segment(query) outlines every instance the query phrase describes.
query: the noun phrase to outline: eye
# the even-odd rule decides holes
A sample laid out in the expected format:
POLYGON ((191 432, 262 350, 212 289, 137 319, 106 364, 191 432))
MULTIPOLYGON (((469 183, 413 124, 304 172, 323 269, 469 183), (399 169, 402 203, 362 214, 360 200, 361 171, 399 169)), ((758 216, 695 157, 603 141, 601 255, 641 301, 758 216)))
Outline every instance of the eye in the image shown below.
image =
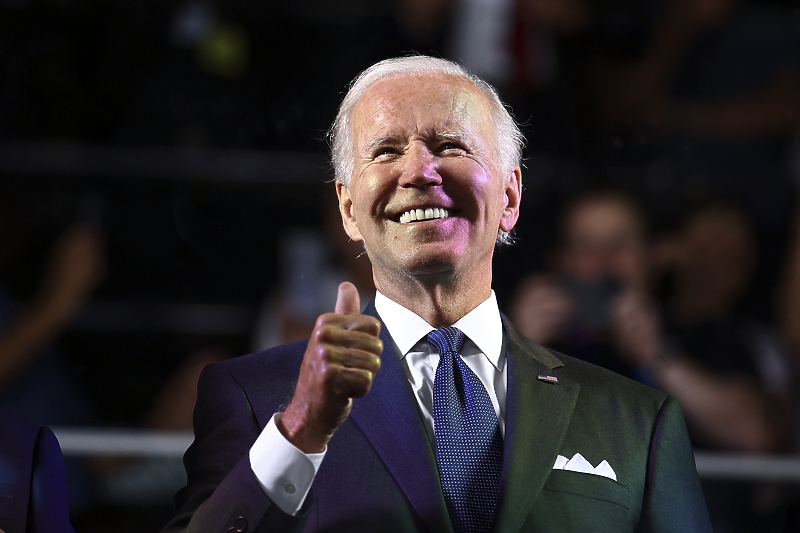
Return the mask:
POLYGON ((464 147, 458 143, 454 141, 446 141, 441 144, 438 148, 439 153, 452 153, 456 152, 458 153, 462 153, 466 151, 464 147))
POLYGON ((376 149, 373 154, 373 159, 387 159, 400 154, 400 150, 396 148, 389 146, 383 146, 376 149))

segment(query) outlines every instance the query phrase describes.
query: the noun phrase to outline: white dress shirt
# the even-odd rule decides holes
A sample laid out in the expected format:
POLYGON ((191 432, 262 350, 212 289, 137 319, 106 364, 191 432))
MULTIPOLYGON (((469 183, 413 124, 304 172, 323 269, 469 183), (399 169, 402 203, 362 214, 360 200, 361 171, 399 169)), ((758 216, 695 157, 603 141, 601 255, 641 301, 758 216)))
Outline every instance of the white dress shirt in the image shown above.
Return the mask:
MULTIPOLYGON (((287 441, 276 427, 279 414, 274 415, 251 448, 249 454, 251 466, 262 488, 271 500, 286 513, 295 514, 300 510, 325 454, 305 454, 287 441)), ((440 357, 427 340, 427 334, 436 329, 416 314, 377 291, 374 304, 392 339, 393 346, 420 408, 430 442, 434 447, 433 392, 433 381, 440 357)), ((507 368, 503 346, 503 328, 495 295, 493 290, 488 298, 453 325, 461 330, 467 338, 460 352, 463 360, 482 382, 492 401, 503 435, 507 384, 507 368)))
MULTIPOLYGON (((432 444, 434 443, 433 402, 433 383, 440 356, 426 338, 427 334, 436 329, 416 314, 378 292, 375 298, 375 306, 391 337, 396 353, 417 400, 432 444)), ((502 349, 503 341, 503 328, 495 295, 493 290, 487 299, 453 325, 462 331, 467 338, 460 352, 461 357, 481 381, 492 401, 501 429, 504 435, 504 423, 506 388, 505 354, 502 349)))

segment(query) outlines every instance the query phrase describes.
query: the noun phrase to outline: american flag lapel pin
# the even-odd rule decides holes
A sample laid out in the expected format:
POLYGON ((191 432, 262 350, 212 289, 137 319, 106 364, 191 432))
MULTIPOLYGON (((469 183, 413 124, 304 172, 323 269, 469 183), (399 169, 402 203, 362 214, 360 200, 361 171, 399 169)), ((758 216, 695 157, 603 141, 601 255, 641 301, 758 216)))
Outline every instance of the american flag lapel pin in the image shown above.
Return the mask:
POLYGON ((558 383, 558 381, 557 377, 548 375, 538 375, 538 379, 541 381, 552 383, 558 383))

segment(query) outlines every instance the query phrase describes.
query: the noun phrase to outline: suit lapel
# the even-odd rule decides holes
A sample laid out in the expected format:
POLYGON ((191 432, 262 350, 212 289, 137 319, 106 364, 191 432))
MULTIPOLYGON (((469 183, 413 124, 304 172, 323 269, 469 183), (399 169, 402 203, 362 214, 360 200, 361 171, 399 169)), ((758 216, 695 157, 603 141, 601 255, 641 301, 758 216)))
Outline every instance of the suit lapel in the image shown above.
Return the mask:
MULTIPOLYGON (((383 461, 428 529, 433 532, 453 532, 442 494, 436 461, 415 399, 396 354, 386 327, 382 324, 380 336, 384 346, 381 358, 381 369, 375 376, 370 392, 364 397, 354 401, 350 417, 357 424, 383 461)), ((365 309, 364 314, 378 317, 372 302, 365 309)))
POLYGON ((508 336, 508 385, 504 455, 505 459, 501 479, 501 495, 495 527, 495 531, 515 532, 520 530, 552 469, 568 427, 578 395, 579 385, 560 375, 556 368, 564 366, 555 356, 522 336, 508 321, 504 320, 508 336), (538 376, 544 374, 558 376, 558 384, 538 380, 538 376))

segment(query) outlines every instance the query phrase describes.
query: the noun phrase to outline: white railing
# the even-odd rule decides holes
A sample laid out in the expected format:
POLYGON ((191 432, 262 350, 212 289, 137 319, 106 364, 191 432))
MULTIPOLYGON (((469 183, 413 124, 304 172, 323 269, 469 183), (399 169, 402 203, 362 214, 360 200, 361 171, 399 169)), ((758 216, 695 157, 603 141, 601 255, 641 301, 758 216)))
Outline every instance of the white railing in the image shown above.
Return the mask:
POLYGON ((722 479, 726 480, 795 483, 800 484, 800 455, 781 455, 775 454, 765 455, 700 451, 695 451, 695 459, 699 476, 703 479, 722 479))
MULTIPOLYGON (((193 440, 192 432, 162 432, 127 429, 53 428, 65 456, 117 456, 140 457, 180 457, 193 440)), ((695 456, 698 473, 702 479, 721 479, 745 481, 762 481, 792 483, 800 483, 800 455, 761 455, 696 451, 695 456)))
POLYGON ((53 429, 65 456, 116 456, 139 457, 181 457, 192 441, 194 435, 190 432, 173 432, 151 431, 132 429, 106 429, 63 427, 58 428, 53 429))

